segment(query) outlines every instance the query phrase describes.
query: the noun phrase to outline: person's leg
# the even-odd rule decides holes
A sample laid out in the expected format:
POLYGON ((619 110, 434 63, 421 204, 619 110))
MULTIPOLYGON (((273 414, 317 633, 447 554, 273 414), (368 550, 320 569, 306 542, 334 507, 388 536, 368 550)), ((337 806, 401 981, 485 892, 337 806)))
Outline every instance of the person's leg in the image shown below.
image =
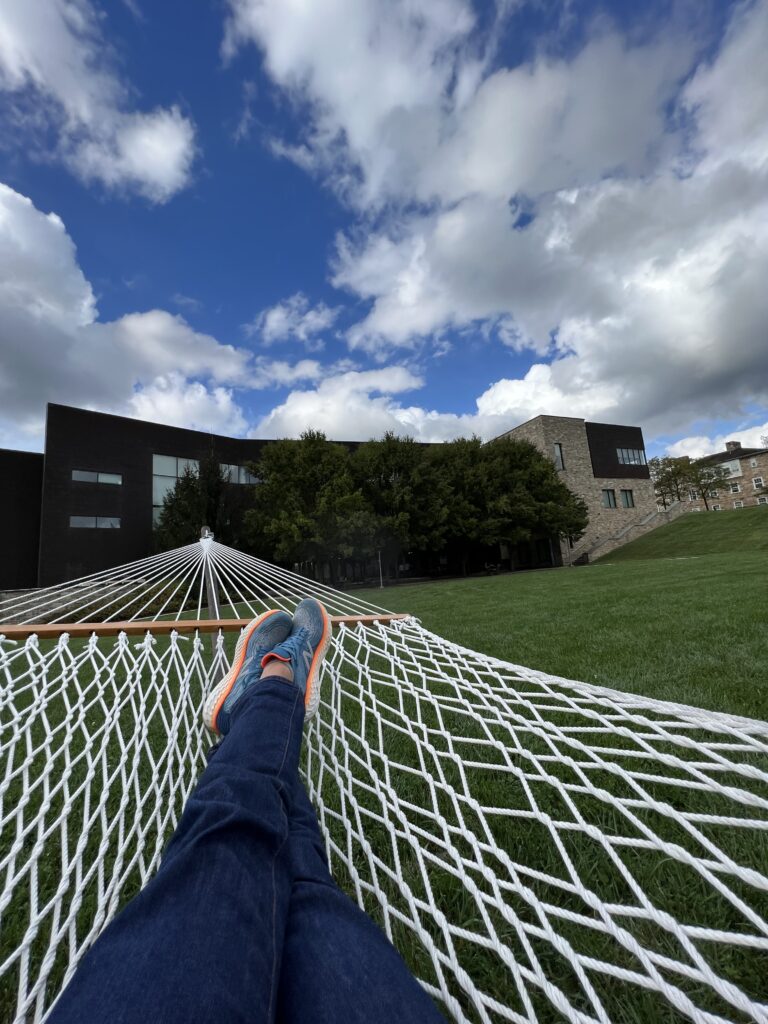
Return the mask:
POLYGON ((50 1015, 49 1024, 151 1024, 178 1024, 246 1022, 260 1024, 274 1019, 284 926, 292 886, 287 842, 290 813, 302 738, 304 695, 294 684, 271 673, 290 674, 278 666, 241 696, 232 710, 230 728, 188 801, 176 833, 169 844, 158 873, 105 930, 84 959, 50 1015))
POLYGON ((339 889, 329 872, 317 818, 302 782, 296 778, 289 837, 290 858, 293 881, 286 928, 278 994, 278 1019, 286 1024, 311 1020, 315 1024, 379 1024, 392 1024, 437 1024, 444 1019, 379 927, 339 889))

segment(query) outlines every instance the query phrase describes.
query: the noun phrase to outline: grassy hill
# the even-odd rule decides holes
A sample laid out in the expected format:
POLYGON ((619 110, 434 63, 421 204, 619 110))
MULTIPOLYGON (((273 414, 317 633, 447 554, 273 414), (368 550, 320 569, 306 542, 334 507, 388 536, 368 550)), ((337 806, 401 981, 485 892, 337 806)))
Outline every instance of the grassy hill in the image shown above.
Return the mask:
POLYGON ((768 656, 766 581, 768 562, 768 510, 762 507, 714 514, 692 514, 637 541, 594 565, 369 590, 363 596, 380 606, 417 615, 428 629, 466 646, 503 659, 559 675, 655 697, 768 720, 768 685, 765 672, 768 656))
POLYGON ((604 556, 597 561, 602 564, 662 558, 687 557, 732 552, 768 554, 768 507, 753 507, 712 513, 687 513, 673 523, 659 528, 604 556))

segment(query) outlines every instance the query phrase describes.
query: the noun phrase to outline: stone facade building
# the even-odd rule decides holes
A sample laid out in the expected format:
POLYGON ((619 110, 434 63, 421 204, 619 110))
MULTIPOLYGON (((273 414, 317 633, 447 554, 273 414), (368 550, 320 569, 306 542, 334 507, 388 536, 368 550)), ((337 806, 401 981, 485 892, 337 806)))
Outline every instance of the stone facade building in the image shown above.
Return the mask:
POLYGON ((578 418, 541 415, 518 426, 500 436, 529 441, 552 460, 569 489, 582 497, 588 506, 589 524, 584 536, 575 542, 565 541, 561 544, 562 563, 566 565, 596 557, 667 521, 669 516, 658 511, 653 486, 647 465, 642 432, 639 427, 610 424, 590 423, 578 418))
MULTIPOLYGON (((761 505, 768 506, 768 448, 743 448, 738 441, 728 441, 724 450, 705 457, 706 462, 729 469, 729 482, 726 487, 710 492, 706 498, 711 511, 730 510, 761 505)), ((701 495, 692 490, 683 495, 683 503, 689 511, 705 511, 706 507, 701 495)))

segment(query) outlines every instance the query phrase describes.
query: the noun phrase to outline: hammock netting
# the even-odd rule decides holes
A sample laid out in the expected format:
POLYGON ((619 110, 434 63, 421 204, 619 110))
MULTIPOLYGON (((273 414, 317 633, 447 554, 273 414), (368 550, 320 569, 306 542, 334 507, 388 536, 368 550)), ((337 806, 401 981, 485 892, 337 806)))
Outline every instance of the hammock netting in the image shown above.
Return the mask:
MULTIPOLYGON (((338 624, 326 659, 320 711, 307 729, 302 771, 325 838, 331 869, 340 885, 379 922, 446 1016, 456 1021, 575 1022, 768 1021, 768 724, 640 697, 553 676, 479 654, 441 638, 411 618, 338 624)), ((212 742, 200 719, 205 696, 228 668, 238 631, 107 636, 35 633, 14 641, 9 625, 0 636, 0 1021, 42 1021, 90 944, 122 905, 152 876, 212 742)), ((315 595, 337 616, 375 616, 384 610, 208 540, 181 549, 0 604, 0 624, 247 618, 271 606, 292 610, 303 596, 315 595)), ((499 614, 514 629, 514 607, 499 614)))

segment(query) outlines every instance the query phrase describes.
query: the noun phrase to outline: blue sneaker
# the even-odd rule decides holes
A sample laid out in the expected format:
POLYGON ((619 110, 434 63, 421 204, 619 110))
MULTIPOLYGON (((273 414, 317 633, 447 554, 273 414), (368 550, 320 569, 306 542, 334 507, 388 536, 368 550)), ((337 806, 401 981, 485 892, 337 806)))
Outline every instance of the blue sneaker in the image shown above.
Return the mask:
POLYGON ((261 662, 262 668, 266 667, 272 659, 291 664, 294 682, 304 694, 305 704, 305 720, 311 719, 315 714, 319 705, 320 693, 320 666, 330 640, 332 631, 331 619, 323 605, 313 597, 301 600, 294 613, 292 630, 287 638, 264 655, 261 662))
POLYGON ((205 702, 203 714, 205 724, 210 729, 222 735, 228 733, 232 708, 248 687, 262 677, 262 660, 265 654, 284 641, 290 633, 293 623, 291 615, 283 610, 270 610, 255 618, 242 632, 238 640, 230 670, 214 689, 205 702))

